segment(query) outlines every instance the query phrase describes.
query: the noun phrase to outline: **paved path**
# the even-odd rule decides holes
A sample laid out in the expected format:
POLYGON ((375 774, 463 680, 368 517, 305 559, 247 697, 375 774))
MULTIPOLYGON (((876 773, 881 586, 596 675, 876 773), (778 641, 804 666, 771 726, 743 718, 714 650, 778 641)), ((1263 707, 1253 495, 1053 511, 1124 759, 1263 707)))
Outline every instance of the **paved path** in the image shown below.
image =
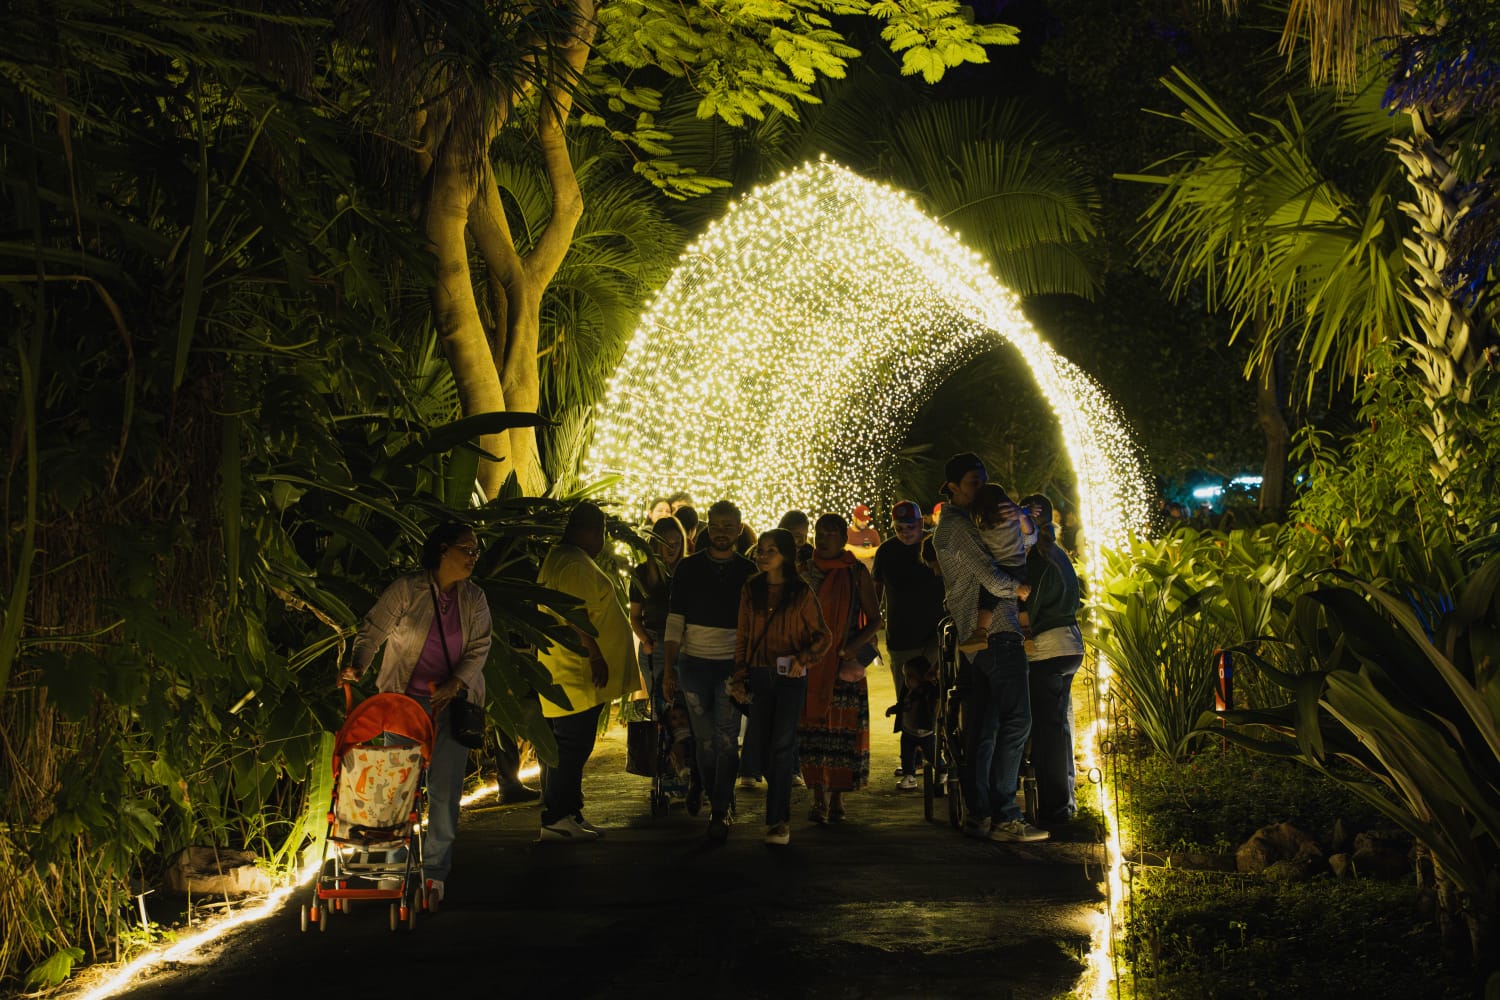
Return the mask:
POLYGON ((416 931, 389 932, 384 906, 332 916, 328 931, 300 933, 296 908, 308 895, 300 890, 279 916, 241 931, 205 959, 158 974, 127 995, 135 998, 271 996, 294 989, 312 996, 403 996, 429 1000, 473 1000, 496 995, 548 998, 710 996, 714 997, 1047 998, 1067 996, 1080 978, 1092 928, 1102 908, 1097 845, 1088 844, 1002 845, 961 838, 945 822, 924 822, 920 792, 895 791, 896 740, 880 713, 891 700, 889 679, 873 672, 874 788, 848 798, 849 819, 820 828, 807 821, 808 792, 795 793, 792 844, 779 850, 762 844, 762 790, 740 791, 740 816, 727 845, 712 848, 703 841, 707 810, 695 820, 676 807, 662 820, 649 818, 646 780, 623 773, 624 730, 613 729, 597 750, 584 779, 588 817, 607 831, 606 839, 587 845, 536 844, 537 807, 472 807, 463 818, 448 898, 438 915, 420 917, 416 931))

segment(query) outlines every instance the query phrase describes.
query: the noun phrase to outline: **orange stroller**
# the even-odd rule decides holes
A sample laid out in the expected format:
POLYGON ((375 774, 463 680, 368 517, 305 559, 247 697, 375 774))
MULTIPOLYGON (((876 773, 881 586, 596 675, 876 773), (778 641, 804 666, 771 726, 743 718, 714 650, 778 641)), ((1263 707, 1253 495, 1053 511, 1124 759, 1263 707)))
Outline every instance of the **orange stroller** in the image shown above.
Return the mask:
MULTIPOLYGON (((349 712, 336 737, 332 765, 334 779, 327 834, 310 905, 301 906, 301 926, 305 932, 311 923, 326 931, 330 910, 348 912, 355 900, 389 902, 391 931, 404 924, 414 929, 418 910, 435 908, 422 886, 422 832, 426 809, 426 775, 435 739, 432 721, 420 703, 401 694, 381 693, 366 699, 349 712)), ((352 701, 351 689, 345 684, 346 706, 352 701)))

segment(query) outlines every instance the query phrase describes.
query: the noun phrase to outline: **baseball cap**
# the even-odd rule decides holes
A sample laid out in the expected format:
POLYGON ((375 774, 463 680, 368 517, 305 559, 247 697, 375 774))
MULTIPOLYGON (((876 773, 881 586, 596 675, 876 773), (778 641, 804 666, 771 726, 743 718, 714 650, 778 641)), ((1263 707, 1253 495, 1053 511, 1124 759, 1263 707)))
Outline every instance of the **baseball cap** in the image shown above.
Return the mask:
POLYGON ((955 454, 946 461, 944 468, 944 483, 958 483, 967 472, 974 470, 984 471, 985 467, 983 462, 977 454, 971 452, 955 454))
POLYGON ((859 504, 853 508, 852 514, 853 518, 861 520, 870 520, 870 508, 864 504, 859 504))
POLYGON ((900 500, 892 508, 891 515, 892 521, 903 522, 920 522, 922 515, 919 505, 909 500, 900 500))

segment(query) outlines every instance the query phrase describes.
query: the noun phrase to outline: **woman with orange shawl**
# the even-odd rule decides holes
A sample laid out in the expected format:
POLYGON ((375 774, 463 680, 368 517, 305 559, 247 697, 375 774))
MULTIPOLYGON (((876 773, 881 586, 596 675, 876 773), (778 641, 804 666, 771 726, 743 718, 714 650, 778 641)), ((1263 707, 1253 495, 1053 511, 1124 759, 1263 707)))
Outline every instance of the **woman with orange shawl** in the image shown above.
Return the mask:
POLYGON ((808 671, 808 689, 797 738, 802 777, 815 796, 810 818, 818 824, 845 817, 844 793, 860 789, 868 782, 870 748, 868 694, 864 667, 873 657, 880 617, 873 581, 868 571, 847 549, 848 523, 838 514, 825 514, 816 521, 814 557, 803 575, 816 591, 823 616, 834 639, 827 651, 808 671))

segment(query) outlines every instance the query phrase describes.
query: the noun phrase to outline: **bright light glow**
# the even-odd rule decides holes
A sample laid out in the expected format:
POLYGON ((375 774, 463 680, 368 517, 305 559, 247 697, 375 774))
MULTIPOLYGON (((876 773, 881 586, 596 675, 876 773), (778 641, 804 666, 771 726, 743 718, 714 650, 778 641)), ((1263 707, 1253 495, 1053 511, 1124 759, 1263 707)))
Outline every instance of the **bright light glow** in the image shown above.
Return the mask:
POLYGON ((1108 705, 1111 672, 1108 659, 1096 654, 1095 719, 1078 747, 1084 768, 1096 790, 1098 808, 1106 823, 1105 844, 1105 864, 1106 906, 1096 919, 1091 938, 1091 949, 1085 960, 1085 970, 1075 993, 1099 1000, 1105 1000, 1112 995, 1114 982, 1114 950, 1115 932, 1123 920, 1126 886, 1123 877, 1123 861, 1120 818, 1115 808, 1114 790, 1108 782, 1109 771, 1100 757, 1100 749, 1110 737, 1109 720, 1098 706, 1108 705))
POLYGON ((715 499, 733 499, 752 528, 764 531, 790 509, 847 514, 856 503, 890 504, 892 459, 920 408, 950 373, 1000 339, 1017 347, 1059 423, 1075 476, 1090 568, 1101 546, 1125 543, 1128 529, 1145 532, 1149 507, 1136 447, 1110 400, 1093 380, 1045 344, 1021 313, 1016 297, 997 283, 984 261, 916 207, 907 195, 821 160, 751 192, 686 251, 675 273, 645 313, 595 415, 596 434, 584 465, 585 476, 621 475, 618 498, 643 515, 651 497, 679 490, 691 492, 702 514, 715 499))
MULTIPOLYGON (((118 969, 110 971, 100 982, 84 985, 72 1000, 99 1000, 116 995, 132 986, 138 978, 162 963, 179 963, 191 958, 200 950, 246 924, 263 920, 277 913, 289 896, 299 891, 305 891, 318 870, 320 858, 310 855, 304 861, 303 867, 292 875, 290 883, 274 890, 263 899, 237 912, 213 918, 195 933, 181 937, 171 944, 144 953, 118 969)), ((498 784, 489 784, 468 792, 460 801, 463 807, 498 792, 498 784)), ((533 765, 518 772, 518 777, 524 781, 540 776, 540 767, 533 765)), ((94 970, 84 970, 83 978, 88 979, 94 970)))
POLYGON ((1242 475, 1231 479, 1231 485, 1244 486, 1260 486, 1263 482, 1263 477, 1259 475, 1242 475))
POLYGON ((1195 499, 1206 500, 1217 498, 1223 493, 1223 487, 1216 485, 1198 487, 1193 490, 1192 495, 1195 499))

